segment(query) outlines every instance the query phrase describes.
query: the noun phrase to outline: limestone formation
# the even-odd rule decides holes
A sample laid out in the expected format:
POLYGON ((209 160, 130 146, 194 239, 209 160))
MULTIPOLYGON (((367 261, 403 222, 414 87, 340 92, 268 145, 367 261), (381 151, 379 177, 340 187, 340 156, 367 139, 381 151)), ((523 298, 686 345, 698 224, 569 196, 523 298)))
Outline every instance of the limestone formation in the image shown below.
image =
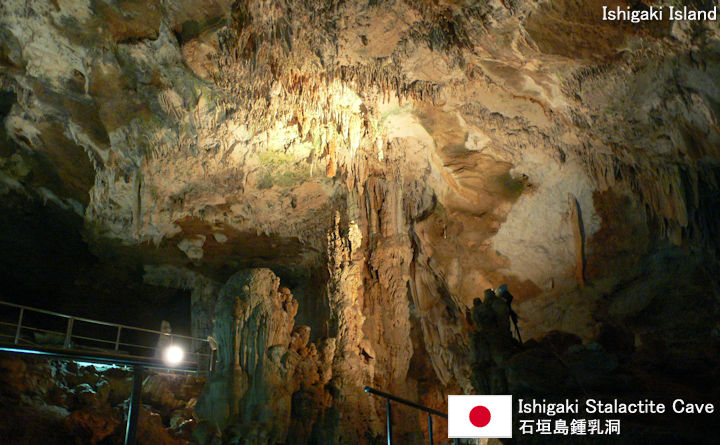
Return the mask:
POLYGON ((516 350, 517 345, 512 335, 509 307, 505 301, 496 295, 493 290, 487 289, 484 293, 484 299, 475 298, 471 314, 471 318, 473 329, 471 336, 471 347, 472 381, 475 392, 479 394, 507 394, 506 364, 508 360, 516 350))
POLYGON ((314 343, 309 343, 310 328, 306 326, 293 327, 299 306, 288 288, 279 286, 280 279, 268 269, 249 269, 236 272, 220 291, 216 305, 214 336, 218 342, 217 364, 208 381, 207 387, 196 408, 197 413, 208 420, 220 431, 225 441, 243 440, 247 443, 258 444, 283 442, 293 437, 309 439, 313 424, 326 404, 323 387, 329 382, 329 365, 332 361, 332 350, 319 351, 314 343), (302 422, 304 431, 289 430, 292 421, 302 422))
MULTIPOLYGON (((539 339, 552 330, 572 333, 587 345, 611 326, 623 326, 621 354, 646 363, 661 354, 689 364, 713 348, 719 315, 720 163, 720 24, 716 21, 623 22, 602 20, 601 0, 318 1, 152 0, 3 0, 0 9, 0 264, 3 299, 36 300, 51 307, 156 329, 162 319, 190 319, 186 332, 202 339, 212 336, 218 341, 217 367, 196 410, 197 435, 207 442, 290 440, 288 431, 297 432, 296 443, 367 444, 383 438, 384 405, 361 390, 365 384, 445 410, 447 394, 475 392, 474 366, 501 358, 511 388, 537 388, 571 376, 551 349, 528 347, 511 356, 474 357, 486 341, 464 317, 484 289, 508 282, 524 340, 539 339)), ((397 441, 415 444, 426 420, 400 408, 397 441)), ((603 357, 586 346, 572 365, 580 368, 603 357)), ((126 388, 112 388, 108 399, 117 406, 126 388)), ((642 7, 637 2, 613 1, 619 7, 642 7)), ((676 5, 677 0, 659 0, 652 5, 676 5)))
MULTIPOLYGON (((6 421, 0 425, 0 435, 6 443, 47 443, 70 444, 122 443, 125 431, 127 406, 132 384, 132 372, 124 368, 100 366, 78 366, 73 362, 50 361, 36 358, 24 358, 3 354, 0 358, 0 412, 6 421)), ((192 408, 204 384, 204 379, 188 376, 153 373, 147 376, 142 389, 142 408, 139 416, 138 445, 180 445, 188 443, 195 426, 192 408)))

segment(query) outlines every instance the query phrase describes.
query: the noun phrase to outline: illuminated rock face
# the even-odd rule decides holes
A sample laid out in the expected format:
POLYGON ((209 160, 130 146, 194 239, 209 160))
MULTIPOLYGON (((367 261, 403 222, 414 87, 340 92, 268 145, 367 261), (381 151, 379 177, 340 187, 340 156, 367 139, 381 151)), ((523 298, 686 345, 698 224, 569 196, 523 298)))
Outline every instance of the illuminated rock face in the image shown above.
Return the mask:
MULTIPOLYGON (((40 201, 81 221, 83 234, 93 251, 144 268, 144 283, 191 291, 194 335, 210 335, 221 289, 238 270, 267 266, 286 281, 298 303, 296 324, 307 325, 318 355, 329 364, 326 390, 293 393, 323 427, 324 440, 346 443, 376 436, 382 432, 382 405, 359 390, 368 384, 442 409, 446 393, 470 391, 469 342, 464 313, 483 289, 509 282, 526 339, 557 328, 591 340, 608 320, 629 325, 639 345, 703 344, 711 335, 716 292, 713 256, 718 253, 719 40, 717 23, 668 22, 637 25, 601 21, 601 1, 322 2, 199 0, 134 2, 5 0, 0 11, 0 192, 9 202, 40 201)), ((423 421, 414 412, 399 412, 407 420, 397 432, 411 442, 423 421)))

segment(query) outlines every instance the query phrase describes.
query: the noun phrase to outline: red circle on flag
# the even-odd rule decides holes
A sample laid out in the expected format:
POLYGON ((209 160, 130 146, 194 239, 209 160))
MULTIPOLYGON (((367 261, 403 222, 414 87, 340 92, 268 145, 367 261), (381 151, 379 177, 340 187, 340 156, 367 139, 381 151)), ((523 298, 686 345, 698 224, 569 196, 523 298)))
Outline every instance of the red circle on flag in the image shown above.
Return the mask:
POLYGON ((484 427, 490 422, 491 418, 491 414, 488 408, 480 405, 475 407, 470 411, 469 415, 469 419, 472 424, 476 427, 484 427))

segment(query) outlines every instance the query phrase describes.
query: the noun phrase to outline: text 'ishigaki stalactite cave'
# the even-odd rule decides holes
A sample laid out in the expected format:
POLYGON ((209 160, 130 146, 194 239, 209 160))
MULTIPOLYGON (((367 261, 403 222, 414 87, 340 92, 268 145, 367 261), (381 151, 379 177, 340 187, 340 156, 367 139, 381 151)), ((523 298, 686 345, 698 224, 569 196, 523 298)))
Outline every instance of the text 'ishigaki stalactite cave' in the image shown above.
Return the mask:
MULTIPOLYGON (((348 445, 411 444, 448 444, 448 395, 513 395, 512 439, 458 439, 461 444, 717 443, 719 413, 704 409, 720 399, 720 20, 711 14, 720 7, 712 0, 1 0, 0 21, 0 345, 13 345, 0 352, 0 443, 14 444, 171 445, 348 445), (548 409, 524 409, 517 399, 585 407, 588 399, 613 405, 598 420, 619 419, 599 438, 562 433, 532 434, 520 427, 525 417, 538 428, 548 409), (642 405, 665 403, 665 413, 618 413, 620 403, 642 405), (140 357, 142 372, 124 362, 96 364, 93 357, 140 357), (387 393, 432 411, 393 402, 389 435, 387 393), (177 345, 171 360, 193 366, 175 371, 160 364, 177 345), (18 347, 42 350, 44 355, 18 354, 18 347)), ((497 419, 492 407, 471 418, 480 430, 497 419)))

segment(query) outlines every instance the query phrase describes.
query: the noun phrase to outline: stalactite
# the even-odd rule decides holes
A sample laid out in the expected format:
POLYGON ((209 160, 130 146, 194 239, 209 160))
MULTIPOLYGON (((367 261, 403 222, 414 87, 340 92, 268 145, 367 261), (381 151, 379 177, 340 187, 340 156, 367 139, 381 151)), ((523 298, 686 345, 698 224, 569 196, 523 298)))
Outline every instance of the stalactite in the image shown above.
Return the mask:
POLYGON ((571 194, 568 194, 568 200, 570 211, 570 215, 569 217, 573 235, 575 256, 575 275, 578 283, 581 287, 585 287, 585 239, 584 226, 582 216, 582 211, 579 203, 576 197, 571 194))

